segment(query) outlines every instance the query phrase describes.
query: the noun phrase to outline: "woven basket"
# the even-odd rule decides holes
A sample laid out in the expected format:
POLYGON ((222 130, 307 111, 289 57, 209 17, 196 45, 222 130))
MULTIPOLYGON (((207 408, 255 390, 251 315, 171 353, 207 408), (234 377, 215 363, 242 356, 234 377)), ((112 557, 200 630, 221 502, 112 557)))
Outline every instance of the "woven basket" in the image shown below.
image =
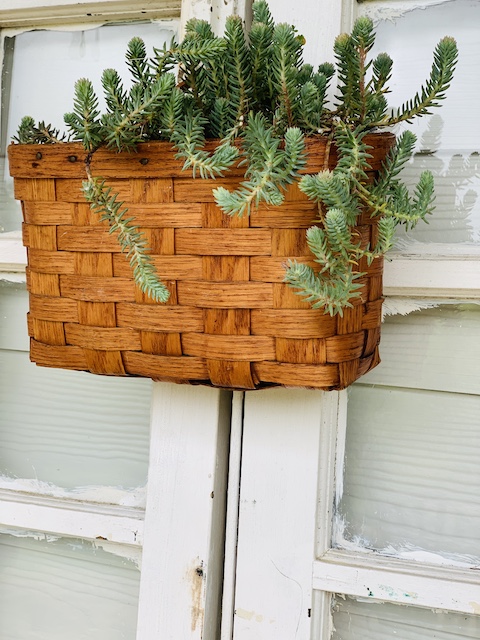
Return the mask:
MULTIPOLYGON (((304 234, 317 217, 317 207, 293 184, 282 207, 262 206, 248 218, 229 218, 215 206, 211 192, 214 186, 236 187, 243 177, 240 169, 217 181, 196 179, 183 170, 168 142, 141 143, 137 153, 116 153, 101 149, 93 155, 92 174, 106 178, 145 234, 159 274, 172 293, 167 305, 152 302, 135 287, 128 263, 115 239, 91 211, 81 191, 81 181, 85 178, 83 149, 80 144, 36 145, 11 145, 9 149, 10 170, 15 179, 15 197, 21 200, 24 218, 23 235, 28 252, 27 286, 30 294, 29 331, 31 338, 31 358, 37 365, 89 371, 97 374, 145 376, 157 380, 206 384, 226 388, 249 389, 273 385, 298 386, 329 390, 345 388, 377 364, 381 320, 383 260, 377 258, 370 267, 362 260, 357 269, 365 273, 361 298, 342 317, 325 315, 322 310, 313 310, 284 282, 284 263, 291 258, 314 265, 304 234)), ((308 173, 335 166, 334 151, 327 160, 325 139, 308 140, 308 173)), ((372 169, 377 170, 395 138, 388 133, 367 138, 367 144, 374 145, 372 169)), ((375 241, 376 223, 365 211, 356 230, 363 244, 375 241)))

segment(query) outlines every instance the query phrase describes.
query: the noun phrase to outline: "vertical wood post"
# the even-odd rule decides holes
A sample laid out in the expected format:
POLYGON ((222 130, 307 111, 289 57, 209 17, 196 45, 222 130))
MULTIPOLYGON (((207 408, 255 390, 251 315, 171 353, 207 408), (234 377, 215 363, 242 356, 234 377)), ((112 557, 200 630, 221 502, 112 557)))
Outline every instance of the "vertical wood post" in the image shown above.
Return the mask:
POLYGON ((148 481, 137 640, 213 640, 219 633, 224 551, 226 484, 231 403, 231 393, 203 387, 157 383, 154 387, 152 405, 150 464, 148 481))

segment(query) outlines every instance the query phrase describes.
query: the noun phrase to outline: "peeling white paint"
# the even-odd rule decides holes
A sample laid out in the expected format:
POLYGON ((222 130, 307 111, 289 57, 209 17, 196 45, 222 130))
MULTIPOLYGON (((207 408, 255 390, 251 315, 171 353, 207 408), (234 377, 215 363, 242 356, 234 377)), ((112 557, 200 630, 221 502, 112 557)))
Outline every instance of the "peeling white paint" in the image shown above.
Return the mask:
MULTIPOLYGON (((437 307, 441 304, 440 301, 421 300, 409 298, 395 297, 385 297, 382 308, 382 320, 384 320, 386 316, 399 315, 407 315, 414 312, 437 307)), ((445 305, 445 300, 441 303, 445 305)))
POLYGON ((130 507, 144 509, 146 500, 146 486, 132 489, 128 489, 112 486, 92 486, 78 487, 68 490, 50 483, 41 481, 34 479, 28 479, 12 478, 4 476, 0 476, 0 488, 27 494, 46 496, 99 504, 112 504, 126 507, 130 507))
POLYGON ((398 0, 389 2, 388 4, 381 0, 362 3, 359 9, 359 14, 370 17, 375 22, 383 20, 393 21, 415 10, 424 10, 431 6, 445 4, 455 0, 424 0, 421 2, 417 2, 409 0, 398 0))
MULTIPOLYGON (((114 543, 97 539, 92 541, 87 541, 95 548, 101 549, 107 553, 120 557, 132 563, 135 567, 140 568, 142 553, 141 548, 137 548, 129 545, 114 543)), ((7 527, 0 527, 0 535, 10 535, 16 538, 23 538, 50 543, 53 543, 62 540, 66 542, 72 548, 83 548, 80 543, 75 542, 76 538, 70 538, 66 536, 58 535, 42 532, 18 529, 14 529, 7 527)))

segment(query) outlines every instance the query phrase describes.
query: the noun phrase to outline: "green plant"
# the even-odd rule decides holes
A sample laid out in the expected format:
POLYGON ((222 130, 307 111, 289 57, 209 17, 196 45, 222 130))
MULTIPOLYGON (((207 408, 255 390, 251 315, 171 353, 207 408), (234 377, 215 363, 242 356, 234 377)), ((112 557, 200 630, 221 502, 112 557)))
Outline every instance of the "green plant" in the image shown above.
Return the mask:
MULTIPOLYGON (((253 23, 247 35, 239 16, 227 19, 224 37, 215 37, 208 23, 196 19, 188 22, 184 42, 156 49, 149 59, 142 39, 132 38, 125 57, 134 83, 126 90, 117 71, 107 68, 101 78, 108 110, 101 115, 92 82, 81 78, 75 85, 74 112, 64 115, 71 139, 81 141, 87 151, 84 193, 91 206, 109 224, 129 258, 137 284, 155 300, 166 301, 168 292, 155 273, 145 242, 123 204, 101 178, 91 175, 90 157, 102 146, 129 151, 145 140, 171 140, 185 167, 202 178, 221 176, 236 162, 245 164, 245 179, 239 189, 231 192, 221 186, 214 190, 216 202, 227 215, 246 215, 261 202, 278 206, 283 200, 286 187, 295 180, 306 195, 320 204, 319 224, 307 230, 307 240, 319 269, 292 261, 287 265, 285 280, 317 308, 322 307, 330 314, 342 313, 360 293, 356 266, 362 257, 371 262, 391 248, 395 225, 413 226, 433 211, 433 176, 428 172, 423 172, 413 193, 409 193, 399 174, 411 155, 416 141, 413 132, 402 132, 373 185, 367 178, 370 157, 365 135, 427 114, 442 101, 452 78, 458 55, 454 39, 445 36, 436 46, 430 76, 417 94, 398 109, 390 112, 386 98, 393 62, 385 52, 370 58, 375 39, 373 24, 367 17, 357 20, 350 35, 340 34, 334 45, 335 65, 325 63, 316 70, 302 60, 304 40, 291 25, 274 23, 265 0, 253 3, 253 23), (335 169, 301 177, 299 173, 306 164, 305 136, 325 136, 337 149, 339 161, 335 169), (358 218, 365 209, 378 218, 379 232, 375 246, 361 247, 354 229, 358 218), (333 106, 327 105, 327 90, 336 71, 338 84, 333 106), (211 154, 204 147, 208 137, 220 140, 211 154)), ((24 117, 15 139, 19 143, 56 143, 65 139, 53 128, 24 117)))

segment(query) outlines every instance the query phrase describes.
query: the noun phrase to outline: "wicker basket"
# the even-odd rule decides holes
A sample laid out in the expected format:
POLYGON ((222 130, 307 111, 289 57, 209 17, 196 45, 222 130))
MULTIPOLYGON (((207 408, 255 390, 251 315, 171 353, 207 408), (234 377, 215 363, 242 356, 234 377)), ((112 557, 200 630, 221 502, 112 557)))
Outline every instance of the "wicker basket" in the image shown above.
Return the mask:
MULTIPOLYGON (((195 179, 183 170, 167 142, 143 143, 135 154, 96 151, 92 165, 93 175, 102 176, 117 190, 147 238, 160 276, 172 293, 167 305, 152 302, 135 287, 128 263, 114 238, 91 211, 81 192, 81 182, 85 177, 83 148, 78 144, 9 146, 10 170, 15 179, 15 194, 22 202, 24 220, 23 235, 28 251, 27 283, 30 295, 29 332, 31 339, 31 358, 37 365, 89 371, 97 374, 145 376, 157 380, 205 384, 226 388, 249 389, 273 385, 298 386, 329 390, 345 388, 378 363, 382 297, 382 260, 359 264, 359 270, 366 273, 361 299, 341 317, 332 317, 312 308, 284 282, 284 264, 289 257, 313 264, 304 233, 317 217, 316 206, 293 184, 282 207, 261 206, 251 217, 229 218, 214 205, 211 186, 235 187, 243 178, 240 169, 218 181, 195 179)), ((309 173, 336 164, 333 152, 326 163, 324 139, 308 140, 309 173)), ((395 139, 389 133, 366 138, 375 148, 372 168, 376 171, 395 139)), ((365 212, 357 230, 364 244, 375 240, 376 222, 365 212)))

